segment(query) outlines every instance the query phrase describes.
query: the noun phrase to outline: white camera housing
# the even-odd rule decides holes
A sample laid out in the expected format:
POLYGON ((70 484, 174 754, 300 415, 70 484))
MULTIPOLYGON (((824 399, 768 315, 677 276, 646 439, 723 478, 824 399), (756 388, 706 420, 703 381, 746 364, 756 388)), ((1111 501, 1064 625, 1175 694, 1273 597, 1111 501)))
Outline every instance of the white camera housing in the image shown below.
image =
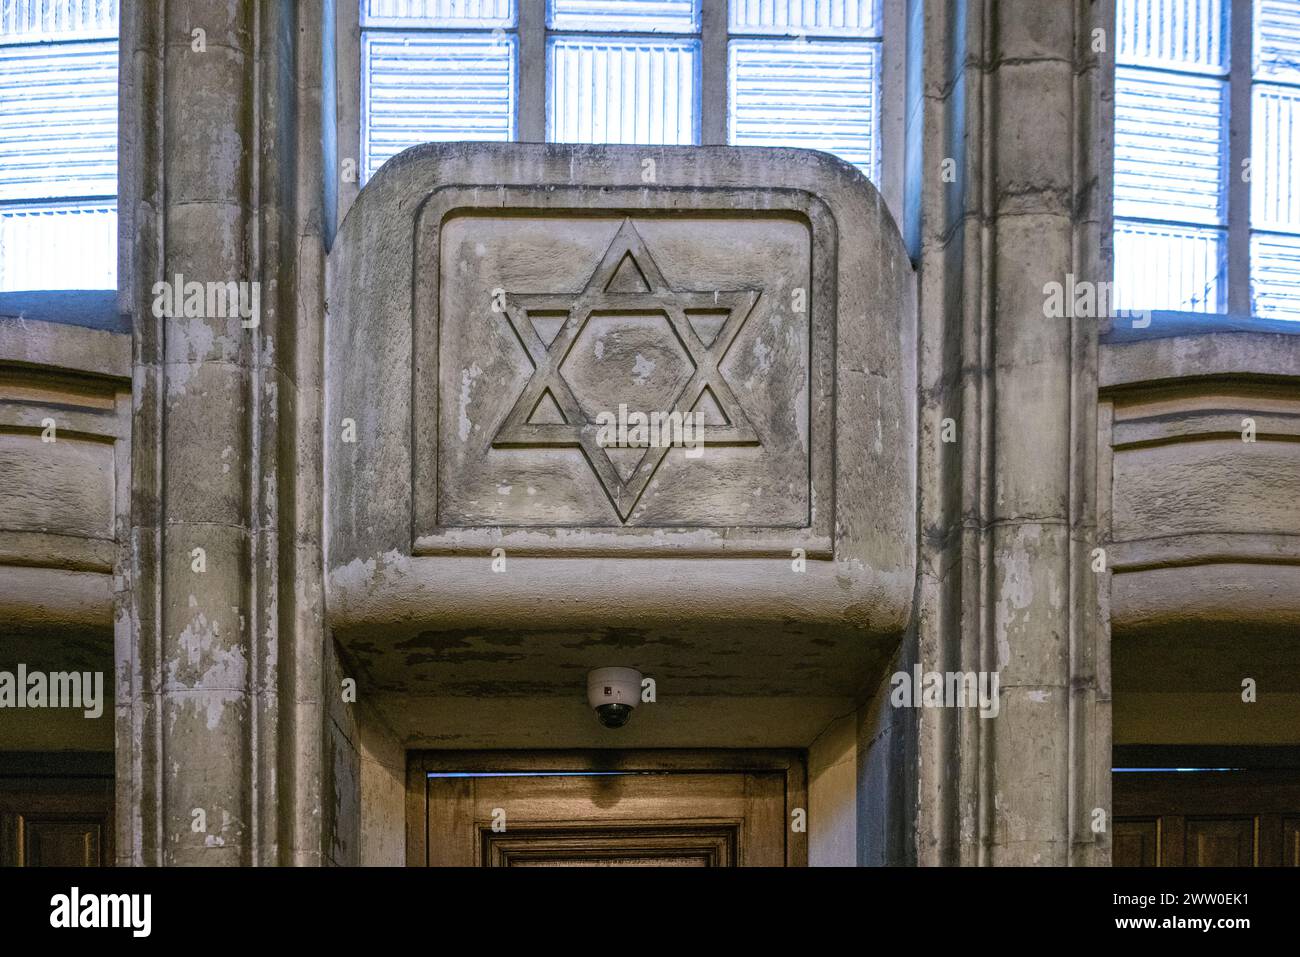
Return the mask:
POLYGON ((625 667, 602 667, 588 673, 587 692, 589 705, 594 709, 602 725, 611 728, 619 728, 628 722, 632 711, 640 701, 642 674, 636 669, 625 667))

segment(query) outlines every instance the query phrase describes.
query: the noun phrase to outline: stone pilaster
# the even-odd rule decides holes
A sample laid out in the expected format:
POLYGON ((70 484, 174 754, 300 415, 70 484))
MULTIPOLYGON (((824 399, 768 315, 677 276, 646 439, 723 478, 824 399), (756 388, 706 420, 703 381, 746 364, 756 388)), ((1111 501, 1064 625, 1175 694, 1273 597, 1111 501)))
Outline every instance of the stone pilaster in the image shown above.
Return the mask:
POLYGON ((1091 829, 1095 808, 1109 815, 1109 690, 1094 578, 1087 561, 1095 540, 1095 420, 1097 319, 1045 317, 1045 283, 1110 278, 1094 250, 1108 208, 1095 91, 1103 71, 1092 44, 1101 2, 1040 3, 1033 0, 927 1, 922 207, 921 386, 921 577, 918 612, 918 656, 925 669, 998 672, 1002 695, 997 718, 981 718, 972 710, 921 713, 918 729, 921 777, 917 837, 918 863, 1007 864, 1106 863, 1109 834, 1091 829))
POLYGON ((134 246, 120 284, 135 324, 135 398, 130 561, 124 568, 118 611, 118 848, 123 864, 267 864, 319 855, 319 834, 299 821, 319 784, 315 743, 319 738, 319 601, 311 605, 310 587, 319 537, 301 515, 319 513, 297 475, 313 475, 311 443, 300 441, 298 380, 307 382, 309 415, 314 415, 319 347, 299 349, 298 316, 319 324, 320 202, 299 203, 298 164, 319 170, 319 114, 298 115, 299 99, 318 102, 320 59, 296 58, 299 20, 319 31, 319 5, 249 0, 124 3, 122 232, 134 246), (174 298, 204 289, 202 314, 173 303, 173 316, 156 315, 157 282, 176 284, 174 298), (254 314, 214 306, 209 285, 234 283, 254 314), (279 587, 302 576, 302 592, 279 587))

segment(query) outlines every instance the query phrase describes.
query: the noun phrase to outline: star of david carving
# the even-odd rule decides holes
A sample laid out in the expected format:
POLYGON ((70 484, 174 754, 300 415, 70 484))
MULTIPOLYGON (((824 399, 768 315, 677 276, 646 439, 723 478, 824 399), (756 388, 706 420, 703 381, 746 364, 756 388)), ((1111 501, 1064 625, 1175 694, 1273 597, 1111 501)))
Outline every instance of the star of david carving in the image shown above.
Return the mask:
POLYGON ((753 446, 760 440, 718 367, 761 296, 761 290, 691 291, 674 289, 666 280, 629 217, 624 222, 583 288, 574 294, 506 293, 504 313, 535 369, 492 441, 494 448, 575 448, 581 451, 623 523, 627 520, 669 450, 667 446, 648 447, 625 480, 605 448, 597 442, 598 427, 582 408, 560 369, 593 314, 656 314, 664 316, 694 370, 669 409, 640 411, 691 412, 708 393, 726 424, 704 426, 704 446, 753 446), (693 313, 723 318, 717 332, 706 343, 689 317, 693 313), (563 418, 563 423, 529 421, 549 393, 563 418), (534 317, 561 323, 549 345, 538 333, 534 317))

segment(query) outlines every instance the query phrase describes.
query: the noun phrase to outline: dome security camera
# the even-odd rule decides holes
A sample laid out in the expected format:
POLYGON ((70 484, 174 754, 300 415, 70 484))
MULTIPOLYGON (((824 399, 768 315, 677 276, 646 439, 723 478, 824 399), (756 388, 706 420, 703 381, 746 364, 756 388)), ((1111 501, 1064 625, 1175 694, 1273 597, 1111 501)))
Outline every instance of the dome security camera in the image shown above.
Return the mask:
POLYGON ((598 719, 603 726, 609 728, 619 728, 626 724, 640 700, 642 674, 635 669, 624 667, 606 667, 595 669, 588 673, 587 688, 589 706, 594 707, 598 719))

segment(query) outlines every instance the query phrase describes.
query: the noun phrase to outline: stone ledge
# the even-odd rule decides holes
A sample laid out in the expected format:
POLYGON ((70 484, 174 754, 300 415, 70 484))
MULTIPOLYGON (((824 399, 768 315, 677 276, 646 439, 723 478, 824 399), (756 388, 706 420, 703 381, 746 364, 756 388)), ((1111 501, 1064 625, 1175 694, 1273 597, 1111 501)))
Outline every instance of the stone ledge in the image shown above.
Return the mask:
POLYGON ((129 334, 131 330, 129 316, 118 311, 117 290, 45 290, 0 292, 0 318, 22 318, 55 324, 87 328, 110 332, 129 334))
MULTIPOLYGON (((1134 386, 1177 379, 1219 377, 1294 377, 1300 381, 1300 335, 1270 331, 1234 331, 1220 330, 1123 341, 1105 340, 1100 345, 1099 389, 1104 392, 1134 386)), ((1296 332, 1300 334, 1300 323, 1296 323, 1296 332)))
POLYGON ((131 379, 131 336, 126 332, 91 327, 66 320, 51 320, 33 317, 26 313, 10 314, 8 298, 11 294, 0 294, 0 361, 124 380, 131 379))

